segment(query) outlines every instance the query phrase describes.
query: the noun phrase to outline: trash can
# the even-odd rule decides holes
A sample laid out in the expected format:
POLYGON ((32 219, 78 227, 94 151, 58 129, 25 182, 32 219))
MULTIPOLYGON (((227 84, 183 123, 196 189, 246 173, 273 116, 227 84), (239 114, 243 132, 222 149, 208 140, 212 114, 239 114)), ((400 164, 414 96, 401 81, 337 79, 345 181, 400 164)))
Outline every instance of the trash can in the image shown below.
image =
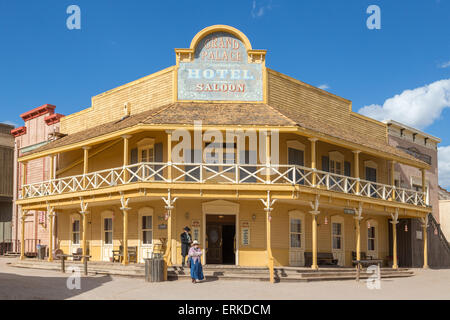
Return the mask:
POLYGON ((46 255, 46 250, 47 246, 38 244, 37 247, 37 256, 39 260, 44 260, 46 255))
POLYGON ((148 259, 145 259, 145 281, 148 282, 160 282, 164 281, 164 271, 165 263, 164 259, 158 258, 152 258, 148 259))

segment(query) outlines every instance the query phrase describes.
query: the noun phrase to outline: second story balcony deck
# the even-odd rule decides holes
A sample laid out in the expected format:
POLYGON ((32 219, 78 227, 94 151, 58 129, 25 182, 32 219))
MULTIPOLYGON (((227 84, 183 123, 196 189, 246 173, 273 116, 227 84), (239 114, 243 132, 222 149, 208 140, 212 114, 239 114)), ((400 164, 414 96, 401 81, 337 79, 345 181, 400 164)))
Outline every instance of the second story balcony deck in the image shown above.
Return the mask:
POLYGON ((65 195, 70 196, 78 192, 104 190, 106 194, 110 188, 141 183, 148 183, 149 187, 163 184, 181 187, 185 185, 194 185, 200 189, 207 185, 219 189, 226 185, 232 185, 244 188, 251 186, 263 185, 269 188, 276 186, 314 188, 338 193, 379 200, 392 201, 404 204, 426 207, 428 203, 426 193, 419 191, 397 187, 319 170, 297 165, 275 164, 266 165, 254 164, 223 164, 187 163, 144 162, 131 165, 103 170, 81 175, 70 176, 37 183, 24 185, 21 199, 37 199, 48 196, 65 195))

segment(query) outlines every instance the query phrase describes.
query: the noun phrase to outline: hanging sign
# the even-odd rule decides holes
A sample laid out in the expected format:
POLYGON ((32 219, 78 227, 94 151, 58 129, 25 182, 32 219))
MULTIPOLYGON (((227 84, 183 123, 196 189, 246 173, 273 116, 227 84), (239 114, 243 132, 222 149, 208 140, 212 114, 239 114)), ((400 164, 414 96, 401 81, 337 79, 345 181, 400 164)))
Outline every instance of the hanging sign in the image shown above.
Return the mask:
POLYGON ((241 245, 244 246, 249 246, 250 244, 250 223, 247 221, 241 221, 241 245))
POLYGON ((262 64, 258 63, 248 63, 248 57, 247 50, 243 42, 232 34, 224 32, 215 32, 208 35, 201 40, 195 49, 194 60, 187 62, 182 61, 179 63, 178 76, 178 100, 205 100, 228 101, 263 101, 263 79, 262 64))

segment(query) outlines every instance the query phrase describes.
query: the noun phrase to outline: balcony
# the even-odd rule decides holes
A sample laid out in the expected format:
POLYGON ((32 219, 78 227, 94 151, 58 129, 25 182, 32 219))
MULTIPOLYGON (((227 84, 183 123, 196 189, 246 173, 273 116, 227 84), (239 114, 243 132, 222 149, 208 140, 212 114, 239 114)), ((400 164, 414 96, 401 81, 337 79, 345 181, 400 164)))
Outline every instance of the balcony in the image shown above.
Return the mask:
POLYGON ((346 176, 331 173, 296 165, 272 165, 242 164, 207 164, 185 163, 139 163, 133 165, 94 172, 83 175, 71 176, 33 184, 24 185, 21 199, 32 199, 46 196, 61 195, 103 189, 136 183, 196 184, 223 185, 255 185, 300 186, 313 188, 381 200, 389 200, 417 206, 427 206, 426 193, 418 191, 405 189, 346 176))

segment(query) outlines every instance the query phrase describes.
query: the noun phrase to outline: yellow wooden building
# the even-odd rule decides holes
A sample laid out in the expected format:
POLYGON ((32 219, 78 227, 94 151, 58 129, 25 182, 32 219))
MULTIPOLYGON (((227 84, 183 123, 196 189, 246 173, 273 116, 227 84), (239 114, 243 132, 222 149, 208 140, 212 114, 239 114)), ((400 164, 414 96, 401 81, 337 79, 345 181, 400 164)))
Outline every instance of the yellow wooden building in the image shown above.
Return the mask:
MULTIPOLYGON (((47 210, 49 217, 49 232, 52 237, 49 260, 57 247, 70 255, 80 247, 96 261, 111 261, 113 251, 122 246, 125 252, 124 264, 128 264, 127 251, 136 246, 138 263, 162 250, 168 266, 181 263, 180 235, 186 225, 205 250, 203 261, 207 264, 235 264, 241 266, 268 266, 273 277, 273 266, 310 266, 316 270, 322 253, 332 254, 338 265, 348 266, 364 252, 366 256, 392 261, 393 268, 397 268, 396 253, 396 220, 407 217, 421 219, 425 225, 430 208, 424 192, 395 188, 393 164, 399 163, 421 169, 424 187, 429 165, 387 143, 387 125, 353 112, 350 101, 282 74, 266 67, 266 51, 253 49, 247 37, 235 28, 219 25, 201 30, 193 39, 188 49, 175 49, 176 65, 93 97, 91 107, 61 119, 59 138, 18 158, 24 171, 32 161, 44 157, 52 157, 51 180, 33 184, 22 183, 21 197, 18 201, 24 218, 29 210, 47 210), (214 139, 207 139, 210 132, 226 134, 227 130, 244 136, 243 143, 227 141, 218 158, 211 159, 203 155, 214 139), (179 132, 189 132, 193 140, 186 142, 179 132), (183 143, 189 147, 180 154, 177 148, 183 143), (252 133, 259 150, 251 145, 252 133), (390 247, 394 247, 393 256, 389 258, 390 247), (388 228, 393 228, 390 241, 388 228)), ((424 228, 424 264, 426 268, 426 228, 424 228)))

